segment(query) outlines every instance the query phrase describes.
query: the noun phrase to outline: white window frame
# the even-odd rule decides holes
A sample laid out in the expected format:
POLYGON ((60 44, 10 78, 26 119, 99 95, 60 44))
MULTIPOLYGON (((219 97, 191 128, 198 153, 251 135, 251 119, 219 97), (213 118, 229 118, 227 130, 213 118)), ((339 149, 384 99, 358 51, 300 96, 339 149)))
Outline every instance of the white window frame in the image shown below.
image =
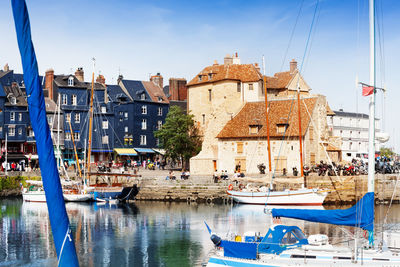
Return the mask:
POLYGON ((102 137, 102 144, 109 144, 109 136, 107 135, 103 136, 102 137))
POLYGON ((108 128, 109 125, 108 120, 103 120, 102 123, 102 129, 108 129, 109 127, 108 128))
POLYGON ((18 113, 18 121, 22 121, 22 113, 18 113))
POLYGON ((143 114, 147 114, 147 106, 146 105, 142 105, 141 109, 142 113, 143 114))
POLYGON ((74 79, 71 75, 68 79, 68 86, 73 86, 74 84, 74 79))
POLYGON ((147 130, 147 119, 142 119, 141 129, 143 130, 147 130))
POLYGON ((71 101, 72 105, 76 106, 77 104, 77 97, 74 93, 72 96, 71 94, 71 101))
POLYGON ((127 133, 129 131, 129 127, 127 126, 124 127, 124 132, 127 133))
POLYGON ((157 123, 157 128, 159 131, 162 127, 163 123, 160 119, 157 123))
POLYGON ((107 111, 105 106, 101 106, 101 113, 103 113, 103 114, 107 112, 107 111))
POLYGON ((15 112, 10 112, 10 121, 15 121, 15 112))
POLYGON ((22 135, 22 128, 18 128, 18 135, 22 135))
POLYGON ((74 141, 80 141, 80 133, 78 132, 74 132, 74 141))
POLYGON ((15 136, 15 127, 9 127, 8 130, 8 136, 15 136))
POLYGON ((146 145, 147 143, 147 136, 145 135, 140 135, 140 145, 146 145))
POLYGON ((75 119, 75 123, 80 123, 80 113, 75 113, 74 118, 75 119))
POLYGON ((128 112, 125 112, 124 115, 125 118, 128 118, 128 112))
POLYGON ((158 116, 162 116, 163 111, 162 113, 162 107, 158 107, 158 116))
POLYGON ((71 133, 70 132, 66 132, 65 135, 65 140, 71 140, 71 133))
POLYGON ((142 100, 146 100, 146 96, 145 93, 142 93, 140 99, 142 100))
POLYGON ((62 105, 68 105, 68 98, 67 94, 62 94, 62 105))

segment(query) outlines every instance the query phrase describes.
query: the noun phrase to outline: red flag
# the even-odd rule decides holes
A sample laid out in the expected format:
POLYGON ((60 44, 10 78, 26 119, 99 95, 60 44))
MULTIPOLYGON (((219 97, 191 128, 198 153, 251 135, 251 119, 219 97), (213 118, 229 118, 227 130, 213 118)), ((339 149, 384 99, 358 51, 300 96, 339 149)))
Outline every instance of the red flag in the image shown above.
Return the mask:
POLYGON ((363 86, 362 89, 362 96, 368 96, 372 94, 373 94, 374 90, 374 87, 372 86, 363 86))

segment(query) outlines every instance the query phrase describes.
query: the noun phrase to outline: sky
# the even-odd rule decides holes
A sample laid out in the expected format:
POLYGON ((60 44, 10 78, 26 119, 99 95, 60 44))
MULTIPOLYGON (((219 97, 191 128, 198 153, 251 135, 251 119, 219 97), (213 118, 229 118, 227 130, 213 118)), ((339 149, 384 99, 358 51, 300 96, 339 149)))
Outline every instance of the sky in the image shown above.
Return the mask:
MULTIPOLYGON (((189 81, 206 66, 213 64, 215 59, 221 64, 226 54, 238 53, 242 64, 261 63, 264 54, 267 75, 288 70, 291 58, 297 60, 302 74, 314 93, 325 95, 332 109, 368 113, 368 97, 361 97, 361 88, 356 86, 356 81, 369 83, 369 43, 368 0, 362 0, 234 0, 172 1, 96 0, 31 0, 27 2, 31 23, 32 35, 38 61, 40 74, 44 75, 46 69, 53 68, 56 74, 72 74, 79 66, 84 68, 86 81, 90 81, 93 70, 92 58, 96 59, 95 73, 104 75, 108 84, 115 84, 119 73, 127 79, 145 80, 159 72, 164 76, 164 86, 170 77, 185 78, 189 81)), ((377 85, 387 89, 386 93, 378 92, 376 100, 377 117, 381 119, 381 128, 392 136, 386 146, 395 148, 396 152, 400 152, 400 129, 398 105, 400 93, 397 87, 400 82, 400 77, 397 73, 400 60, 400 19, 400 2, 395 0, 376 0, 377 9, 377 85)), ((22 72, 10 1, 2 0, 0 4, 0 32, 1 36, 0 67, 7 64, 18 73, 22 72)))

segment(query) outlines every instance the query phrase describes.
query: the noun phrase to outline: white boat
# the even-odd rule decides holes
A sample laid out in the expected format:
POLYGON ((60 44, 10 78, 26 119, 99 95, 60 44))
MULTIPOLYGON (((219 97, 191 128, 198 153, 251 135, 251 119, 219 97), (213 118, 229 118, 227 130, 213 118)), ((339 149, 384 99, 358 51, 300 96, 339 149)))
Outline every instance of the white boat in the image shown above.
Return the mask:
POLYGON ((315 189, 300 189, 298 190, 272 191, 263 192, 239 191, 228 190, 227 193, 234 201, 238 203, 249 204, 272 205, 292 205, 311 206, 315 206, 322 205, 329 191, 325 190, 315 189))
POLYGON ((32 202, 46 202, 45 192, 44 191, 42 187, 37 187, 31 188, 32 187, 28 188, 30 189, 24 188, 22 192, 23 201, 32 202))
POLYGON ((65 192, 64 190, 63 196, 65 201, 72 202, 84 202, 93 200, 93 194, 85 193, 77 193, 65 192))

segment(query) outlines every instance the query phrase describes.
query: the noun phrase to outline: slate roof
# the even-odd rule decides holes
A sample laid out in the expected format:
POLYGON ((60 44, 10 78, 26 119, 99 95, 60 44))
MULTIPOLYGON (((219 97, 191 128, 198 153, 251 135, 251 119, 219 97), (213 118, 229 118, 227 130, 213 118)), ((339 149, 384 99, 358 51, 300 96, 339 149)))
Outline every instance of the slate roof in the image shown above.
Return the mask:
POLYGON ((140 100, 141 94, 145 93, 146 95, 146 100, 149 101, 151 100, 150 96, 146 91, 146 90, 141 81, 131 80, 126 80, 124 79, 120 81, 122 82, 122 83, 128 92, 130 96, 133 100, 140 100))
POLYGON ((111 99, 112 102, 116 102, 120 101, 121 98, 126 98, 126 102, 127 100, 128 102, 129 98, 122 89, 119 85, 107 85, 107 94, 111 99))
POLYGON ((164 103, 168 104, 169 102, 168 98, 166 96, 161 88, 153 82, 151 81, 142 81, 143 86, 144 86, 151 98, 153 102, 164 103), (159 98, 163 100, 159 102, 159 98))
MULTIPOLYGON (((238 114, 226 124, 216 137, 222 139, 227 138, 267 138, 266 121, 265 102, 247 102, 238 114), (259 125, 258 133, 254 134, 250 133, 250 125, 259 125)), ((297 102, 293 100, 273 100, 269 102, 269 121, 270 137, 299 136, 297 102), (277 131, 277 124, 284 125, 288 125, 285 134, 277 131)), ((316 98, 306 98, 301 103, 301 121, 302 131, 301 135, 304 136, 307 130, 310 120, 305 105, 310 113, 313 111, 317 100, 316 98)))
POLYGON ((26 94, 25 93, 18 84, 14 83, 11 85, 9 85, 3 86, 4 92, 8 100, 5 104, 6 105, 12 105, 10 102, 12 97, 15 97, 16 99, 16 105, 14 106, 27 106, 26 94))
POLYGON ((55 75, 54 78, 55 85, 58 87, 62 87, 77 88, 87 88, 87 84, 84 82, 80 82, 74 75, 55 75), (70 76, 72 76, 74 79, 74 86, 68 86, 68 80, 70 76))
POLYGON ((235 80, 243 82, 256 82, 262 79, 262 75, 256 68, 253 64, 235 64, 225 65, 214 64, 214 65, 206 67, 187 84, 187 86, 191 86, 196 85, 203 84, 225 80, 235 80), (211 74, 211 79, 209 79, 209 74, 211 74), (202 76, 200 81, 199 76, 202 76))
POLYGON ((339 111, 334 111, 334 113, 338 116, 342 117, 346 117, 363 118, 369 118, 369 115, 361 113, 349 112, 345 112, 341 110, 339 111))

